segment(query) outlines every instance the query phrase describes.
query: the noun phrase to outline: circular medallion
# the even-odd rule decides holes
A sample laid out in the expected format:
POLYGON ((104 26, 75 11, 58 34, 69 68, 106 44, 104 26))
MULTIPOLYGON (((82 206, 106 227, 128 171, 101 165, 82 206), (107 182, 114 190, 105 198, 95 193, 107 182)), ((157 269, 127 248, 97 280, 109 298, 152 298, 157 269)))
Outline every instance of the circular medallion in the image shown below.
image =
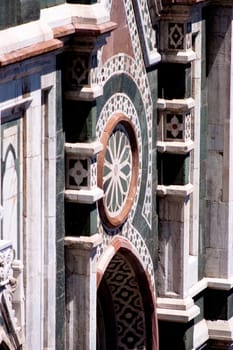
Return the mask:
POLYGON ((98 158, 98 186, 104 190, 104 198, 100 200, 99 204, 100 214, 104 224, 111 227, 115 227, 121 225, 126 219, 132 206, 136 191, 138 172, 138 161, 139 163, 137 140, 132 122, 122 114, 116 114, 108 122, 101 139, 104 147, 98 158))

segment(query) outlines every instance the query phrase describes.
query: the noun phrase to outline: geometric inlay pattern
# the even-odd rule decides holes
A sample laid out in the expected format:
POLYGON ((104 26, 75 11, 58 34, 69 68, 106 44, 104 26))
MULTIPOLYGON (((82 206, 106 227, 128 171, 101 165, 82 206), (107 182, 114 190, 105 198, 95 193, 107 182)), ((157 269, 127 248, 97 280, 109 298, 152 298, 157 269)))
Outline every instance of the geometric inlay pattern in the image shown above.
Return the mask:
POLYGON ((191 139, 192 135, 192 130, 191 126, 192 122, 192 114, 191 112, 187 112, 185 115, 185 125, 184 140, 186 141, 191 139))
MULTIPOLYGON (((128 220, 126 224, 125 224, 120 232, 117 233, 123 237, 124 237, 130 241, 137 251, 140 257, 142 265, 145 271, 147 271, 148 276, 150 276, 150 282, 153 289, 155 287, 154 280, 154 268, 150 253, 146 244, 144 240, 141 235, 131 223, 128 220)), ((98 232, 102 235, 103 239, 103 242, 97 248, 96 258, 98 263, 98 261, 102 255, 106 247, 110 245, 112 240, 112 236, 108 234, 107 235, 103 229, 102 225, 99 225, 98 232)))
POLYGON ((181 114, 172 114, 168 113, 167 115, 166 113, 166 140, 173 139, 183 139, 183 115, 181 114))
POLYGON ((138 284, 136 280, 134 271, 123 255, 118 253, 113 258, 109 264, 104 274, 111 293, 115 315, 116 322, 117 344, 117 349, 125 350, 134 349, 146 349, 145 318, 142 300, 138 284))
MULTIPOLYGON (((140 29, 143 33, 144 37, 146 41, 146 45, 149 51, 151 51, 156 48, 156 33, 151 21, 150 11, 148 5, 148 1, 146 0, 136 0, 137 2, 136 8, 137 6, 139 10, 137 14, 141 16, 140 21, 137 21, 137 24, 140 25, 140 29)), ((110 11, 112 3, 112 0, 105 0, 105 5, 108 9, 110 11)), ((129 0, 125 0, 125 7, 131 6, 131 1, 129 0)), ((154 0, 153 2, 153 7, 156 6, 157 8, 161 7, 159 5, 155 4, 156 2, 160 3, 160 1, 158 0, 154 0)), ((128 17, 133 14, 127 12, 128 17)))
POLYGON ((87 160, 71 159, 69 159, 69 169, 68 167, 69 181, 68 185, 69 187, 71 186, 78 187, 82 186, 86 187, 88 185, 87 180, 88 175, 87 166, 87 160))
POLYGON ((180 50, 184 49, 184 23, 168 23, 168 49, 171 49, 180 50))
POLYGON ((69 53, 69 56, 67 57, 66 64, 67 70, 66 83, 70 90, 74 89, 78 86, 82 85, 86 85, 88 84, 89 64, 89 55, 87 54, 83 54, 79 53, 79 55, 69 53))
POLYGON ((176 140, 185 142, 191 139, 191 117, 192 115, 190 111, 189 112, 176 114, 169 112, 165 114, 165 119, 164 132, 165 130, 164 140, 167 141, 176 140))

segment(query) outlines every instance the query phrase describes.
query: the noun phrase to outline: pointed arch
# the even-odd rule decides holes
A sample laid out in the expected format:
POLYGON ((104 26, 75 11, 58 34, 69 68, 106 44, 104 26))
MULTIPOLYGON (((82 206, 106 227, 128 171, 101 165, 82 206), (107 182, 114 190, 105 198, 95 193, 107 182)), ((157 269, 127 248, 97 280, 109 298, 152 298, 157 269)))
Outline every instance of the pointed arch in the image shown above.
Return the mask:
POLYGON ((115 339, 115 343, 126 349, 132 349, 136 346, 143 346, 149 350, 158 350, 158 335, 155 294, 148 271, 145 269, 137 252, 133 245, 125 238, 116 235, 101 257, 97 266, 97 276, 98 298, 99 307, 102 308, 102 315, 98 314, 98 325, 101 315, 102 327, 106 326, 106 334, 111 334, 111 339, 115 339), (140 337, 136 338, 136 333, 133 333, 132 328, 135 328, 140 337), (134 326, 132 327, 132 322, 134 322, 134 326), (109 305, 107 309, 105 305, 109 305), (114 326, 116 331, 113 330, 114 326))

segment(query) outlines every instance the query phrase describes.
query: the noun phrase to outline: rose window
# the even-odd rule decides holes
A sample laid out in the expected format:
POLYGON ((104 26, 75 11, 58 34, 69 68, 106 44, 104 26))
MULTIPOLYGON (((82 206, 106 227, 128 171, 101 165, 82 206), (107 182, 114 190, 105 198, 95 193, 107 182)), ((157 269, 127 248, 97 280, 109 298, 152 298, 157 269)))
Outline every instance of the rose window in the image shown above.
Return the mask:
POLYGON ((104 151, 99 155, 98 175, 99 186, 104 190, 104 197, 100 202, 100 213, 105 224, 112 226, 117 226, 124 222, 127 217, 132 205, 136 190, 137 177, 138 173, 138 151, 135 132, 131 121, 123 115, 117 115, 111 118, 104 131, 101 141, 104 146, 104 151))

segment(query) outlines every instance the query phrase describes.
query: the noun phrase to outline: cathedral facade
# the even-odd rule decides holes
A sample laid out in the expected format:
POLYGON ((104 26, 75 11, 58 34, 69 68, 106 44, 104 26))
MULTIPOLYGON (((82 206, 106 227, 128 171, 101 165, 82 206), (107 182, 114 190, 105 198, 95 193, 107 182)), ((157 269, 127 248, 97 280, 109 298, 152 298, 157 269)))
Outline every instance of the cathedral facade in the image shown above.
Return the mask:
POLYGON ((1 127, 0 150, 1 154, 0 227, 0 349, 54 350, 156 350, 233 349, 233 143, 233 73, 233 2, 228 0, 0 0, 0 113, 1 127))

